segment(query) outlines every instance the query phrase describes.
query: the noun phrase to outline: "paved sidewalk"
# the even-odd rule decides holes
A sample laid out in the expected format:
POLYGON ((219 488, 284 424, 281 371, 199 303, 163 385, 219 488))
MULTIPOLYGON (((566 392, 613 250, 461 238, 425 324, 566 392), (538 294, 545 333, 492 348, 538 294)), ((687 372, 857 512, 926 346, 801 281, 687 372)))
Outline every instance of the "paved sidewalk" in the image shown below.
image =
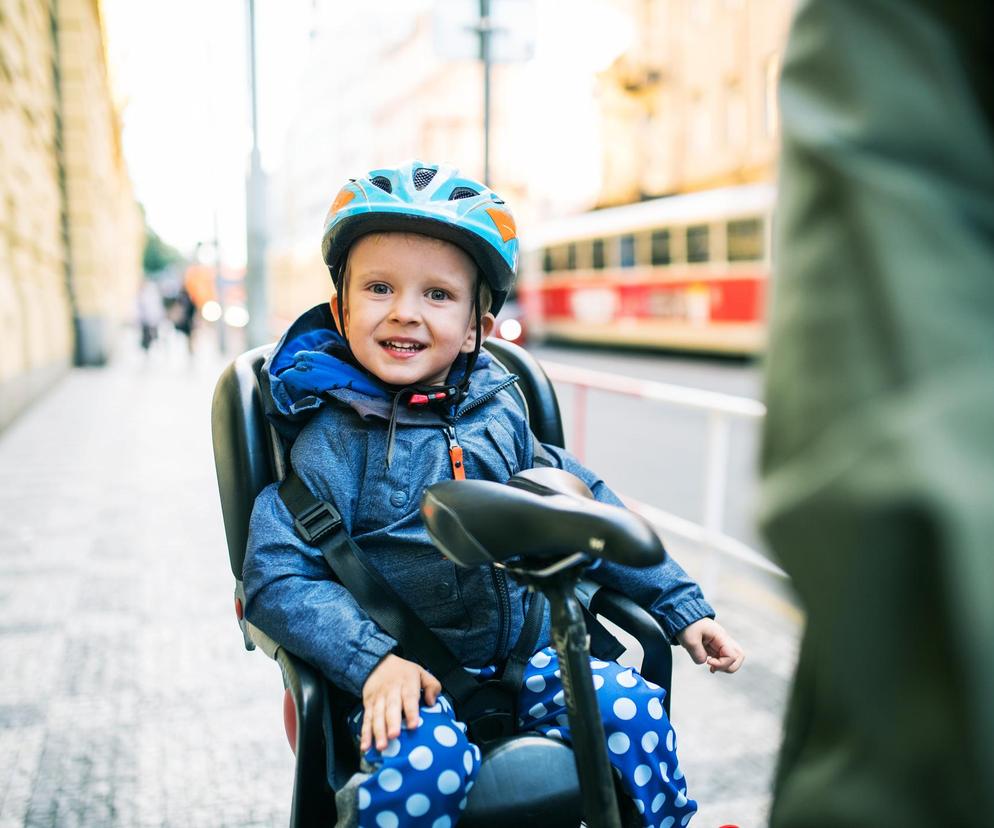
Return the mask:
MULTIPOLYGON (((112 368, 75 371, 0 435, 0 647, 0 828, 23 826, 168 826, 177 828, 287 825, 293 761, 282 731, 279 669, 261 654, 244 652, 232 610, 231 587, 208 434, 210 397, 221 364, 207 352, 190 362, 181 350, 152 354, 127 353, 112 368)), ((680 557, 695 575, 710 578, 721 618, 749 649, 749 661, 738 677, 712 676, 678 656, 673 708, 687 777, 703 808, 695 826, 762 825, 788 678, 794 663, 799 616, 776 586, 728 565, 714 575, 707 557, 684 549, 680 557)))

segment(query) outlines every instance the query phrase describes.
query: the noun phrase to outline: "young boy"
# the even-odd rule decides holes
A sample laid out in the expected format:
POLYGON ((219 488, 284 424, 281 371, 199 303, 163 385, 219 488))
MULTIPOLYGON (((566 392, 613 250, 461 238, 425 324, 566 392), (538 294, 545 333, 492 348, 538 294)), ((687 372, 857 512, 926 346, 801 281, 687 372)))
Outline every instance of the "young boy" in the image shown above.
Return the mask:
MULTIPOLYGON (((536 447, 510 377, 479 350, 516 275, 517 241, 513 218, 495 193, 449 168, 417 163, 376 171, 345 185, 328 213, 322 248, 337 291, 329 306, 318 306, 291 326, 264 370, 269 417, 291 446, 291 467, 314 496, 336 504, 346 530, 376 568, 467 669, 489 675, 502 666, 519 637, 531 600, 527 591, 496 568, 458 569, 433 547, 417 508, 425 486, 456 476, 499 481, 534 465, 536 447), (462 448, 462 466, 451 451, 454 443, 462 448)), ((244 572, 247 619, 323 672, 333 684, 362 700, 351 718, 369 774, 354 787, 359 826, 451 826, 457 822, 479 766, 479 750, 471 744, 436 676, 398 651, 398 642, 378 626, 333 577, 320 551, 301 539, 274 485, 256 499, 244 572)), ((696 810, 676 760, 674 736, 662 707, 662 690, 614 662, 592 660, 611 758, 647 826, 686 824, 696 810)), ((743 660, 742 650, 717 622, 696 584, 670 559, 658 567, 639 571, 604 561, 589 577, 626 594, 653 613, 667 634, 713 671, 735 672, 743 660)), ((569 741, 570 731, 546 614, 518 696, 519 727, 569 741)), ((581 477, 600 501, 622 505, 605 484, 562 449, 544 445, 541 450, 551 462, 581 477)))

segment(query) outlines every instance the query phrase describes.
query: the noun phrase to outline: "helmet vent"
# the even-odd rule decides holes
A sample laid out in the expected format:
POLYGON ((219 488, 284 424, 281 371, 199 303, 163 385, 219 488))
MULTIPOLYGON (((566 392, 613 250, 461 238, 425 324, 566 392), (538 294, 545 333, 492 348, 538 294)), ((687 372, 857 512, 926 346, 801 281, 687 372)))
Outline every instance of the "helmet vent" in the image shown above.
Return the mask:
POLYGON ((371 179, 371 183, 375 186, 389 194, 392 193, 392 185, 388 178, 381 176, 376 176, 371 179))
POLYGON ((420 167, 415 170, 413 174, 414 185, 416 190, 423 190, 432 180, 436 173, 435 169, 420 167))
POLYGON ((456 187, 449 197, 449 200, 455 200, 477 196, 480 194, 471 188, 467 187, 456 187))

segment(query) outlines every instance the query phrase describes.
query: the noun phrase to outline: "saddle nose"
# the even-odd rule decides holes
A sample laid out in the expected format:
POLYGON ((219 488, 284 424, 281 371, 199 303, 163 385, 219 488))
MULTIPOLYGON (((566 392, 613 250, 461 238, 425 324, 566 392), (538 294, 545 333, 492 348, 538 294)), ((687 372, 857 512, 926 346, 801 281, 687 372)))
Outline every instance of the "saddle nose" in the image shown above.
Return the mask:
POLYGON ((457 564, 467 567, 512 560, 519 566, 529 559, 545 562, 580 552, 592 558, 602 558, 633 567, 646 567, 661 563, 665 558, 665 551, 657 535, 643 518, 625 509, 594 501, 582 481, 565 472, 550 475, 538 473, 512 477, 509 485, 477 480, 445 481, 429 487, 422 496, 421 511, 428 532, 443 554, 457 564))

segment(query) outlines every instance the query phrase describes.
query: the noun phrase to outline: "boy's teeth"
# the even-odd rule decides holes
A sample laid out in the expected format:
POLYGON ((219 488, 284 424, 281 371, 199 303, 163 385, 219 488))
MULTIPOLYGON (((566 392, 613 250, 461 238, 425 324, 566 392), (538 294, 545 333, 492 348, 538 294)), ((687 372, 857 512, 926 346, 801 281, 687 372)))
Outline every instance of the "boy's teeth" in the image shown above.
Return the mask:
POLYGON ((409 343, 400 343, 391 341, 387 341, 386 344, 389 347, 402 350, 420 350, 420 345, 409 343))

